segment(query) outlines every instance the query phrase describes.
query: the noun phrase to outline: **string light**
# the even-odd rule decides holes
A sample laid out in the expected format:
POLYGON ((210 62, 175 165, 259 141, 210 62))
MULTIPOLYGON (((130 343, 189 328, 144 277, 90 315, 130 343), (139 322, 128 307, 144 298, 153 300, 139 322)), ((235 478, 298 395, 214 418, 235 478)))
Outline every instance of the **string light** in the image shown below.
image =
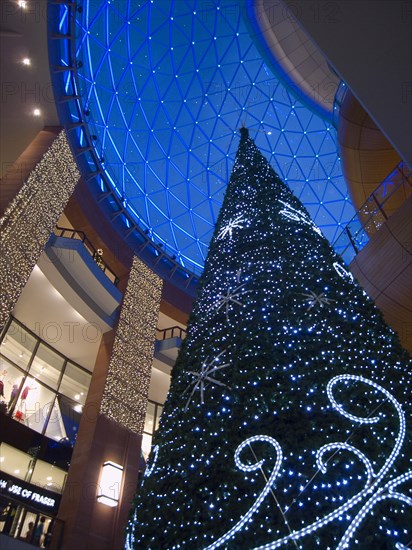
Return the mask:
MULTIPOLYGON (((375 494, 370 499, 361 509, 354 519, 345 533, 336 550, 342 550, 349 547, 349 542, 353 537, 360 525, 367 515, 371 512, 375 505, 381 501, 389 499, 399 500, 401 502, 406 504, 410 507, 412 507, 412 499, 405 494, 394 491, 396 487, 412 479, 412 470, 406 474, 404 474, 389 482, 375 494)), ((407 547, 398 542, 395 546, 398 549, 407 548, 407 547)))
POLYGON ((123 300, 117 329, 100 409, 102 414, 127 428, 133 432, 141 434, 143 430, 149 390, 156 332, 162 288, 162 280, 154 273, 138 258, 134 257, 125 294, 123 300))
POLYGON ((144 472, 145 477, 149 477, 152 473, 155 468, 156 463, 158 455, 159 450, 159 446, 157 445, 155 445, 152 449, 153 457, 151 466, 146 468, 145 473, 144 472))
MULTIPOLYGON (((318 469, 323 473, 327 471, 323 458, 324 454, 333 450, 344 450, 354 453, 363 463, 367 473, 367 477, 364 488, 356 495, 348 500, 341 506, 312 524, 299 531, 295 531, 288 536, 269 544, 253 549, 257 550, 273 550, 285 544, 290 540, 297 540, 314 532, 340 517, 354 506, 359 504, 370 493, 375 495, 367 502, 356 516, 337 547, 337 550, 348 548, 347 541, 351 538, 362 521, 371 510, 376 502, 383 499, 382 493, 389 487, 394 487, 412 476, 412 471, 391 482, 381 490, 378 486, 394 462, 399 453, 405 438, 405 415, 398 401, 386 390, 374 382, 357 375, 340 375, 333 378, 327 385, 327 394, 329 399, 338 412, 353 422, 357 422, 361 424, 375 424, 381 419, 377 416, 359 417, 347 412, 341 405, 337 403, 332 393, 332 389, 336 383, 343 381, 352 381, 361 382, 371 386, 384 394, 386 398, 392 402, 398 415, 400 425, 396 443, 390 455, 379 472, 375 474, 370 461, 361 451, 349 444, 340 442, 331 443, 324 446, 316 452, 316 461, 318 469)), ((405 494, 401 499, 408 504, 412 502, 405 494)))
POLYGON ((61 131, 31 173, 14 199, 9 205, 0 221, 0 256, 1 300, 0 329, 4 326, 25 285, 45 246, 79 179, 80 175, 66 138, 65 132, 61 131))

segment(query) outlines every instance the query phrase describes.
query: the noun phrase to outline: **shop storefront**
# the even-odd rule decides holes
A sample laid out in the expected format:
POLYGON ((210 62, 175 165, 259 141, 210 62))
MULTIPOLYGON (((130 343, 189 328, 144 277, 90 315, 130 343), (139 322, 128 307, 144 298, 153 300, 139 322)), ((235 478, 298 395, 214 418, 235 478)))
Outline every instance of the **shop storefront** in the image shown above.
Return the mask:
POLYGON ((63 533, 63 523, 55 519, 65 486, 68 469, 91 379, 91 373, 63 356, 16 320, 11 318, 0 339, 0 413, 2 425, 0 447, 0 533, 47 549, 52 538, 54 547, 58 547, 63 533))
POLYGON ((1 339, 0 352, 0 407, 3 412, 37 432, 57 441, 65 440, 74 445, 91 378, 91 373, 61 355, 26 328, 12 318, 1 339))
POLYGON ((60 502, 60 495, 2 472, 0 476, 0 533, 45 548, 49 546, 51 538, 60 539, 63 533, 63 524, 55 519, 60 502))

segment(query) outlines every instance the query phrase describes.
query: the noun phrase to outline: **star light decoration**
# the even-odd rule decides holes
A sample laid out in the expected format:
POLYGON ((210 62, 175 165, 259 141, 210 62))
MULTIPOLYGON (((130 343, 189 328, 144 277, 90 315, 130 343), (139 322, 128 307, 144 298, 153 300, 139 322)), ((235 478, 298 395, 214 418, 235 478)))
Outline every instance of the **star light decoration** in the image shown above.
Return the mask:
MULTIPOLYGON (((235 288, 229 287, 225 293, 220 293, 217 298, 215 305, 217 311, 224 307, 225 309, 226 320, 229 321, 229 309, 231 304, 235 304, 243 307, 244 305, 239 299, 241 295, 251 292, 243 289, 247 283, 246 283, 238 284, 235 288)), ((241 271, 242 270, 238 270, 236 274, 236 282, 240 283, 241 271)))
POLYGON ((193 386, 190 394, 185 406, 184 410, 187 411, 189 405, 197 389, 200 390, 200 401, 203 406, 204 402, 204 393, 208 383, 230 389, 227 385, 213 377, 213 373, 229 366, 231 363, 227 363, 220 365, 216 364, 226 350, 221 351, 212 361, 208 361, 208 358, 202 363, 200 371, 187 371, 196 378, 187 386, 182 395, 183 395, 193 386))
POLYGON ((305 296, 308 303, 309 304, 307 310, 309 310, 316 305, 323 307, 324 304, 329 305, 333 300, 331 299, 326 297, 324 292, 317 294, 314 292, 310 290, 309 293, 302 293, 303 296, 305 296))
POLYGON ((236 229, 243 229, 245 225, 241 223, 246 221, 243 216, 244 215, 239 215, 234 218, 235 219, 230 219, 228 223, 219 231, 217 238, 218 240, 224 239, 228 234, 229 236, 229 240, 231 240, 233 235, 233 230, 236 229))

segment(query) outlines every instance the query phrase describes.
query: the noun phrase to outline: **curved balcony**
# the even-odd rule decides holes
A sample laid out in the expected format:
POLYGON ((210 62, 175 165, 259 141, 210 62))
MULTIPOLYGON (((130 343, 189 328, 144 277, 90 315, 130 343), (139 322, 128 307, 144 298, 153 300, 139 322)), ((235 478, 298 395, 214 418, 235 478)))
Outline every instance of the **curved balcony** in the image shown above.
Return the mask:
POLYGON ((89 322, 98 323, 103 333, 113 328, 122 296, 117 286, 119 278, 104 260, 102 251, 95 248, 84 233, 71 228, 56 227, 55 231, 52 235, 38 264, 42 272, 64 298, 89 322))
POLYGON ((404 162, 400 162, 396 167, 367 199, 355 215, 349 222, 333 244, 334 248, 339 251, 346 263, 349 264, 358 253, 363 249, 370 239, 410 196, 412 193, 412 172, 404 162))

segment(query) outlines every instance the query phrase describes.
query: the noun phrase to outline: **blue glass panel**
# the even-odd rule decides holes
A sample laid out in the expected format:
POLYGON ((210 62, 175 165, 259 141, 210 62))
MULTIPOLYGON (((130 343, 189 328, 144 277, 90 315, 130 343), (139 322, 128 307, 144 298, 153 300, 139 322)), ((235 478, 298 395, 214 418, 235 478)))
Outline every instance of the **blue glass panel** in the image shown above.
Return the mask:
POLYGON ((278 172, 302 200, 328 238, 333 238, 342 223, 353 217, 354 211, 349 201, 338 158, 336 133, 326 122, 310 111, 284 88, 265 65, 243 21, 238 1, 153 0, 145 2, 133 0, 91 2, 85 0, 83 12, 78 14, 78 57, 83 63, 79 77, 83 107, 89 109, 89 133, 96 135, 95 146, 98 156, 104 158, 104 166, 117 193, 125 198, 132 216, 143 229, 149 228, 154 240, 165 245, 165 249, 190 269, 197 271, 201 269, 232 166, 239 138, 237 130, 244 123, 250 130, 250 134, 278 172))

